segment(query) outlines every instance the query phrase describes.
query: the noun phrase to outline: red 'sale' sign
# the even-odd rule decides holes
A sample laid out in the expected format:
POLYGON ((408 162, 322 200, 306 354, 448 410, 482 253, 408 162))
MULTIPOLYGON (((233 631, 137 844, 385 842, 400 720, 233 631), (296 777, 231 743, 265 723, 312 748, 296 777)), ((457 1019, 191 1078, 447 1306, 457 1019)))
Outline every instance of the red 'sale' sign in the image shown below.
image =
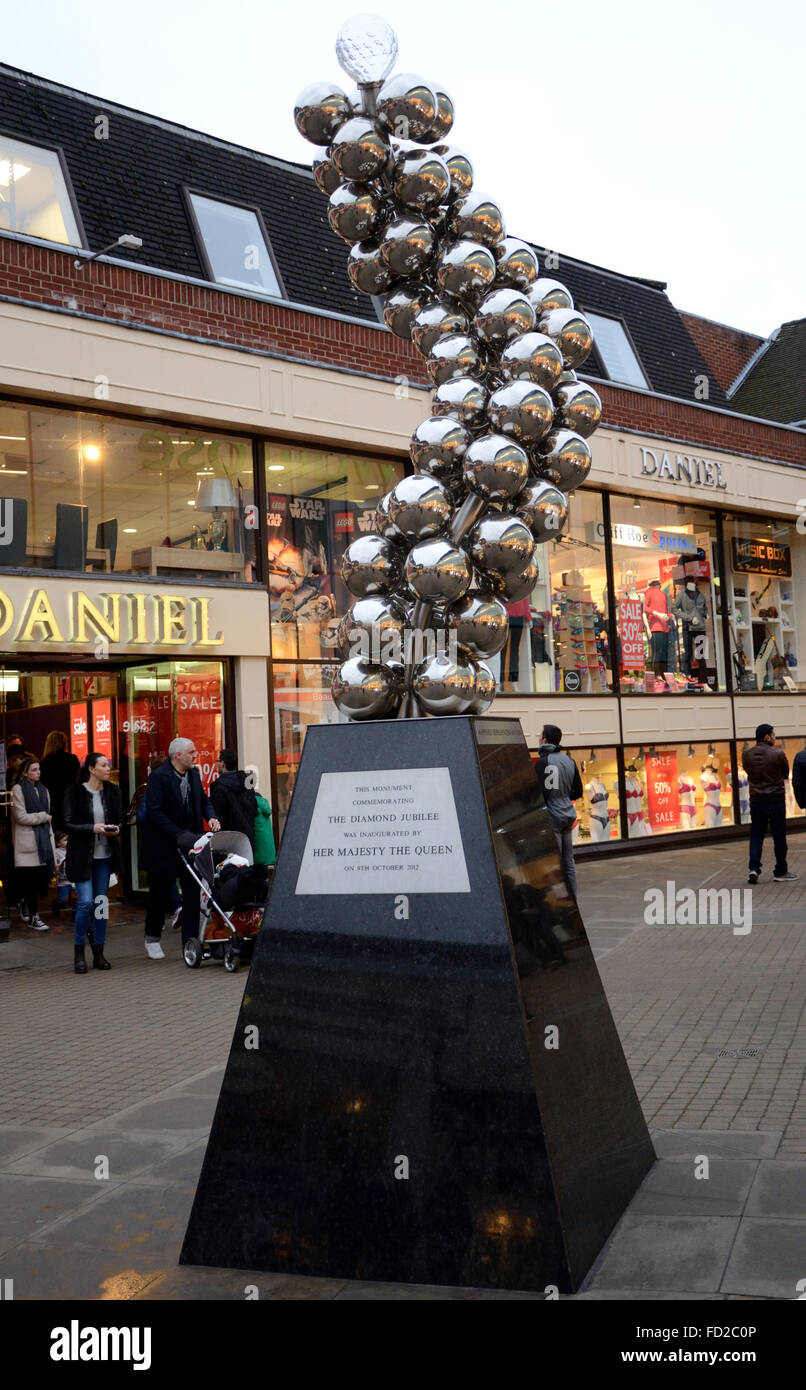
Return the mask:
POLYGON ((71 751, 82 763, 86 757, 89 751, 88 727, 87 718, 87 703, 82 703, 70 704, 70 741, 71 751))
POLYGON ((92 709, 93 725, 93 748, 95 752, 102 753, 111 761, 113 757, 112 724, 112 708, 110 700, 93 701, 92 709))
POLYGON ((621 663, 623 671, 643 669, 645 665, 643 631, 643 607, 640 597, 632 598, 625 596, 619 601, 619 629, 621 641, 621 663))
POLYGON ((647 754, 646 761, 648 816, 650 825, 653 830, 666 830, 677 828, 679 820, 679 800, 677 750, 665 750, 647 754))

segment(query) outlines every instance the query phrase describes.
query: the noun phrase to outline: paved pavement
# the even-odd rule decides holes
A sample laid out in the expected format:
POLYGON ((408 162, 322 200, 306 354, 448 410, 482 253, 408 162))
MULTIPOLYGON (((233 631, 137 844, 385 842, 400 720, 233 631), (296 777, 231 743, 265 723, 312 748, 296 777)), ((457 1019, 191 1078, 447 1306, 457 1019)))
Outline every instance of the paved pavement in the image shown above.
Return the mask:
MULTIPOLYGON (((793 1299, 806 1273, 806 851, 796 838, 791 866, 804 877, 791 887, 761 882, 727 925, 649 925, 644 919, 648 890, 688 889, 745 887, 744 849, 728 845, 584 863, 579 870, 581 908, 659 1158, 592 1270, 580 1299, 793 1299)), ((15 1298, 243 1299, 246 1285, 256 1285, 263 1299, 524 1299, 543 1295, 348 1283, 234 1271, 179 1269, 176 1263, 245 981, 212 963, 193 973, 180 964, 178 937, 167 941, 168 960, 152 963, 143 952, 139 920, 116 906, 110 929, 111 972, 73 976, 71 936, 66 927, 42 937, 18 932, 0 950, 4 1076, 0 1108, 0 1278, 13 1279, 15 1298)))

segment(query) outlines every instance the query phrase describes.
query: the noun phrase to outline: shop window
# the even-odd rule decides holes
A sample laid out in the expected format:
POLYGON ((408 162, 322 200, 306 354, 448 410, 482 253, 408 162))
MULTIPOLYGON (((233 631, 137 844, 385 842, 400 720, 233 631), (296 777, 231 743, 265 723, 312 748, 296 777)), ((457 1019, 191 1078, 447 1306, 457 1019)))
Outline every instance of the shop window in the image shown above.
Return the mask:
POLYGON ((729 631, 734 684, 736 691, 806 690, 806 623, 806 541, 795 526, 779 520, 734 518, 726 523, 726 539, 730 568, 728 594, 729 631))
POLYGON ((607 583, 601 494, 586 489, 571 496, 568 522, 560 539, 539 545, 536 552, 540 577, 529 599, 507 606, 510 615, 508 641, 501 654, 489 662, 503 692, 523 693, 603 694, 612 688, 607 629, 607 583))
POLYGON ((212 583, 254 580, 257 538, 251 441, 205 430, 31 406, 0 404, 0 567, 125 573, 142 576, 157 574, 212 583))
POLYGON ((615 608, 618 637, 618 660, 622 693, 711 693, 725 690, 722 626, 721 592, 714 515, 694 507, 614 497, 611 502, 615 608))
MULTIPOLYGON (((784 752, 789 763, 790 773, 785 785, 786 814, 788 819, 798 819, 806 816, 806 810, 798 806, 794 794, 792 783, 792 770, 795 758, 806 747, 806 743, 802 737, 795 738, 777 738, 776 743, 784 752)), ((751 746, 748 742, 741 747, 739 754, 739 763, 740 767, 744 750, 751 746)), ((745 778, 747 774, 740 772, 740 779, 745 778)), ((747 818, 749 821, 749 809, 747 818)))
POLYGON ((274 297, 282 297, 282 290, 261 216, 255 209, 239 206, 190 192, 189 199, 199 236, 200 245, 210 278, 218 283, 239 288, 257 290, 274 297))
POLYGON ((279 662, 273 666, 274 692, 274 707, 278 801, 275 813, 275 833, 281 832, 289 809, 307 729, 312 725, 348 722, 331 700, 331 684, 339 664, 279 662))
POLYGON ((84 244, 68 189, 66 173, 57 151, 44 149, 0 134, 0 230, 12 231, 54 242, 80 247, 84 244))
POLYGON ((351 540, 373 529, 376 502, 404 476, 404 462, 279 445, 266 444, 268 518, 268 573, 270 590, 272 649, 274 660, 336 659, 336 631, 340 619, 354 601, 341 580, 340 561, 351 540))
MULTIPOLYGON (((628 838, 640 839, 649 835, 668 834, 691 830, 719 829, 733 824, 733 790, 729 742, 713 742, 708 744, 648 745, 624 748, 628 838)), ((740 773, 739 792, 742 822, 749 821, 749 803, 745 773, 740 773)))
POLYGON ((608 377, 611 381, 648 389, 649 383, 638 358, 624 324, 619 320, 586 311, 586 316, 592 325, 596 347, 608 377))
POLYGON ((578 765, 584 790, 584 798, 576 803, 578 818, 573 830, 573 844, 585 845, 620 839, 622 834, 619 800, 617 748, 574 749, 567 750, 578 765))

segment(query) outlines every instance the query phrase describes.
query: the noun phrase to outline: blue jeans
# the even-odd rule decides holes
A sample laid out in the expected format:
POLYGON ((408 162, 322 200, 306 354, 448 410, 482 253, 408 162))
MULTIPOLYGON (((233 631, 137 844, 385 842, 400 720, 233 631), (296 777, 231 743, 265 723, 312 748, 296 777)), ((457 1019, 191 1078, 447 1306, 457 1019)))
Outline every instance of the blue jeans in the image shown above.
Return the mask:
POLYGON ((105 943, 108 914, 108 904, 107 895, 111 870, 111 857, 93 860, 92 877, 74 884, 78 900, 75 918, 75 946, 81 946, 85 944, 88 926, 92 925, 94 944, 99 947, 105 943), (95 900, 99 896, 103 897, 104 902, 96 907, 95 900))
POLYGON ((568 890, 573 899, 577 900, 577 880, 573 854, 572 827, 565 830, 554 829, 555 837, 568 890))

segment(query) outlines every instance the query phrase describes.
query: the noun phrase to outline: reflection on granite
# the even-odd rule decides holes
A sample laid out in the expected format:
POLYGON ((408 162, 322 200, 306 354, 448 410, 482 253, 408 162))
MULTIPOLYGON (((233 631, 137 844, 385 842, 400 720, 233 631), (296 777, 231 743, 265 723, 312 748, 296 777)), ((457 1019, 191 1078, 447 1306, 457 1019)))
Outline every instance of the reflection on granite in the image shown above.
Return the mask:
POLYGON ((513 720, 432 719, 312 728, 308 734, 264 926, 257 944, 182 1256, 182 1262, 361 1280, 539 1290, 576 1288, 653 1160, 651 1145, 579 915, 565 890, 554 841, 519 725, 513 720), (295 887, 322 772, 391 771, 434 766, 449 767, 471 892, 408 894, 408 918, 396 916, 397 898, 387 893, 334 895, 296 896, 295 887), (259 1029, 259 1048, 246 1047, 251 1024, 259 1029))

